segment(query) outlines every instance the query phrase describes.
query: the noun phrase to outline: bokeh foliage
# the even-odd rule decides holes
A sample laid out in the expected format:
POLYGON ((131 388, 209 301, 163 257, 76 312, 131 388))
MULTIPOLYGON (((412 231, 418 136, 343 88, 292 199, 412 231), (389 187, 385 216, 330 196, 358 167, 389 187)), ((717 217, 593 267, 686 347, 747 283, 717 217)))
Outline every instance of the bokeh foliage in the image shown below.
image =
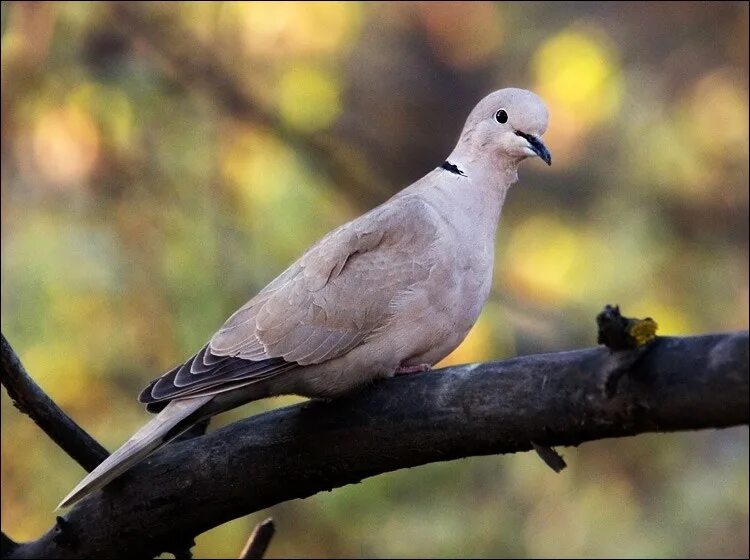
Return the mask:
MULTIPOLYGON (((552 118, 545 140, 555 157, 552 169, 529 161, 508 198, 499 233, 494 291, 468 340, 444 363, 464 363, 594 344, 594 316, 604 303, 619 303, 627 315, 656 317, 663 335, 748 328, 748 5, 744 3, 162 3, 2 3, 2 329, 43 388, 103 444, 114 449, 148 417, 133 398, 148 380, 196 350, 229 315, 324 233, 369 208, 443 161, 469 110, 483 94, 508 84, 533 89, 547 101, 552 118)), ((570 468, 557 476, 531 454, 471 459, 401 471, 272 509, 279 530, 269 556, 748 556, 748 429, 733 430, 603 441, 564 452, 570 468)), ((34 538, 50 526, 52 508, 83 473, 2 395, 2 528, 16 539, 34 538)), ((197 557, 236 556, 251 528, 267 511, 226 524, 198 538, 197 557)), ((282 398, 246 406, 217 420, 216 425, 294 400, 282 398)))

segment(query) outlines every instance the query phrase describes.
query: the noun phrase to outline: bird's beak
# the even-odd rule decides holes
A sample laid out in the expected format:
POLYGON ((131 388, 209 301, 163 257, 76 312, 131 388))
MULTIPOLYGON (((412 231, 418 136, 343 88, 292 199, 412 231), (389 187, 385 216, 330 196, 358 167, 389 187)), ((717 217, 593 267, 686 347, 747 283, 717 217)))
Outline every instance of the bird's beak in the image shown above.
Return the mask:
POLYGON ((533 135, 521 132, 516 130, 515 134, 525 139, 529 143, 531 150, 535 152, 543 161, 549 165, 551 165, 551 154, 542 141, 537 137, 533 135))

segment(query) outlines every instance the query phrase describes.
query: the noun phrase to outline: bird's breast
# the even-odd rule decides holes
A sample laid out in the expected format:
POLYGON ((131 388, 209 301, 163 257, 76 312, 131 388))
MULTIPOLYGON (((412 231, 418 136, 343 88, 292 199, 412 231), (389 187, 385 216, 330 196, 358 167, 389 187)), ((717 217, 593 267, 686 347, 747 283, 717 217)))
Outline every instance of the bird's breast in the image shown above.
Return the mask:
POLYGON ((450 251, 446 251, 445 258, 437 266, 435 273, 441 280, 430 285, 433 291, 432 299, 446 327, 455 332, 466 334, 476 321, 487 298, 491 287, 494 258, 494 240, 483 236, 475 236, 474 238, 460 241, 450 251))

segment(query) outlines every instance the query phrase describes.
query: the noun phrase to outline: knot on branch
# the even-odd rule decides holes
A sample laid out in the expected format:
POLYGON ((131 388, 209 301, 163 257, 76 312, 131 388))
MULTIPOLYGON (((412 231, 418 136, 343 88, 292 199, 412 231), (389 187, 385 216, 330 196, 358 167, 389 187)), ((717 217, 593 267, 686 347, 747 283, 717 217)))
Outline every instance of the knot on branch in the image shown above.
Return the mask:
POLYGON ((596 320, 598 328, 597 342, 606 346, 611 350, 615 351, 636 349, 647 344, 655 339, 658 325, 650 316, 644 319, 630 318, 622 316, 618 305, 606 305, 604 309, 597 315, 596 320))
POLYGON ((597 343, 604 345, 612 351, 612 365, 604 370, 600 386, 602 391, 607 398, 612 398, 616 393, 619 381, 625 374, 631 372, 644 355, 652 349, 657 338, 656 332, 658 325, 650 316, 642 319, 624 317, 621 313, 618 305, 606 305, 596 318, 598 329, 597 343))
POLYGON ((74 547, 77 543, 77 539, 70 524, 61 516, 57 516, 52 539, 54 543, 62 547, 67 548, 74 547))

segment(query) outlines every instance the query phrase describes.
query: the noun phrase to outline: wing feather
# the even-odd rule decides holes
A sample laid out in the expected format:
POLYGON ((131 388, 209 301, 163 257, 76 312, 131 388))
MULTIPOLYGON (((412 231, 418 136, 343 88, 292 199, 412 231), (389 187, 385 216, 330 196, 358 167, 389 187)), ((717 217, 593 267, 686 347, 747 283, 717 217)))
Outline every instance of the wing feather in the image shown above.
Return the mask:
POLYGON ((155 380, 141 393, 140 401, 151 404, 181 397, 207 395, 286 374, 301 366, 320 363, 340 356, 358 346, 376 329, 383 325, 394 310, 391 304, 397 297, 427 278, 432 267, 439 214, 419 196, 402 196, 329 233, 257 295, 233 314, 202 349, 189 360, 155 380))

